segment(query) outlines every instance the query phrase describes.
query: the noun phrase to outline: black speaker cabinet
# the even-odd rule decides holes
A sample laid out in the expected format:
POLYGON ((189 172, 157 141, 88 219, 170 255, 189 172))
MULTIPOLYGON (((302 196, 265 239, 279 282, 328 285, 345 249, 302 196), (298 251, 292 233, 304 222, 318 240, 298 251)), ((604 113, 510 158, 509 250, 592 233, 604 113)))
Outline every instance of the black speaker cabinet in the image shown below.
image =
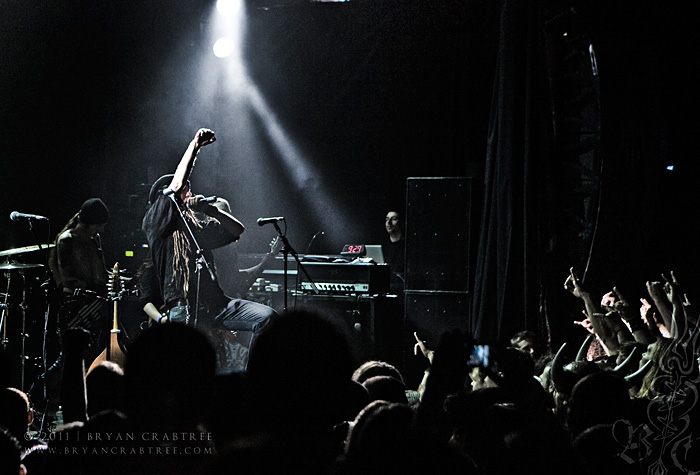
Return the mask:
POLYGON ((442 334, 455 329, 465 331, 469 330, 469 317, 470 309, 469 294, 464 292, 416 291, 405 291, 405 311, 404 346, 404 362, 402 368, 407 383, 414 388, 419 384, 424 369, 429 365, 427 360, 421 353, 414 355, 414 348, 416 341, 413 333, 417 333, 420 339, 426 342, 426 347, 435 350, 442 334))
POLYGON ((329 318, 347 335, 353 354, 358 365, 368 360, 377 359, 391 363, 399 367, 402 360, 401 338, 403 333, 403 317, 400 304, 396 296, 344 295, 327 295, 301 294, 296 297, 296 302, 290 301, 290 307, 298 310, 303 309, 313 311, 329 318))
POLYGON ((470 222, 471 208, 471 178, 425 177, 407 179, 406 224, 406 263, 405 290, 430 290, 468 292, 469 277, 470 222))

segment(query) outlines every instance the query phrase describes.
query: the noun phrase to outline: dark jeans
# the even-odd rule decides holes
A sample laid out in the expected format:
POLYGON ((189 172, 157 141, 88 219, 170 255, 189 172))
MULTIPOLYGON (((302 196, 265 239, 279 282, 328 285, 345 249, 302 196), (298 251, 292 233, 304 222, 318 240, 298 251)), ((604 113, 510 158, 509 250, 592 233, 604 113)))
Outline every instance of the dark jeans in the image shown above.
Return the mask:
POLYGON ((215 322, 222 325, 227 329, 233 331, 252 331, 255 337, 265 330, 272 320, 277 317, 277 313, 270 307, 259 303, 241 299, 233 299, 228 303, 227 307, 214 317, 215 322))
MULTIPOLYGON (((262 304, 246 300, 234 298, 229 301, 227 306, 212 318, 205 312, 200 312, 197 325, 202 330, 206 332, 210 330, 224 328, 230 331, 251 331, 253 334, 251 342, 251 350, 257 338, 278 315, 272 308, 262 304)), ((169 321, 192 324, 193 316, 189 314, 188 306, 178 306, 171 309, 169 321)))

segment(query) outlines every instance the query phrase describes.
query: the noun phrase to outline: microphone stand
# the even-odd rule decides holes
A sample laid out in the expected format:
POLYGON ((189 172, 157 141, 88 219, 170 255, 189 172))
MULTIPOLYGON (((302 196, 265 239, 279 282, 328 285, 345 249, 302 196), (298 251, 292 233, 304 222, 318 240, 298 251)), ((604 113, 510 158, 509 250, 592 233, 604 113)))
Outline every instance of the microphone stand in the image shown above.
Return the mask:
MULTIPOLYGON (((46 300, 46 308, 44 314, 44 323, 42 343, 42 349, 41 366, 42 374, 36 378, 27 392, 32 393, 36 383, 41 382, 42 388, 41 398, 45 405, 41 413, 40 431, 43 430, 46 418, 46 414, 49 403, 48 399, 46 378, 49 371, 47 361, 48 356, 47 351, 48 327, 51 311, 52 297, 60 295, 49 264, 49 252, 50 246, 43 247, 42 242, 34 225, 34 219, 29 219, 28 225, 37 242, 38 248, 43 257, 45 272, 45 280, 39 287, 43 289, 46 300)), ((21 380, 20 389, 25 392, 25 365, 27 357, 25 353, 25 340, 27 336, 26 329, 25 314, 27 306, 26 301, 23 301, 21 305, 23 313, 22 319, 21 358, 21 380)), ((62 351, 58 358, 58 360, 62 360, 62 351)), ((8 275, 8 293, 9 291, 9 273, 8 275)), ((48 237, 51 234, 49 225, 48 237)), ((26 292, 26 281, 23 286, 25 286, 24 292, 26 292)), ((23 275, 23 282, 26 277, 23 275)))
POLYGON ((283 255, 284 263, 283 273, 284 279, 283 289, 284 293, 284 312, 286 312, 288 308, 288 282, 287 284, 288 276, 288 255, 291 253, 297 264, 311 284, 313 290, 315 294, 319 294, 320 292, 312 278, 311 278, 301 262, 296 252, 292 247, 286 237, 282 232, 277 223, 278 222, 272 222, 283 243, 283 247, 281 251, 283 255))
MULTIPOLYGON (((44 290, 47 305, 45 313, 42 349, 42 369, 45 375, 47 368, 47 364, 46 360, 47 356, 46 343, 48 332, 48 326, 51 304, 51 291, 58 292, 49 264, 49 245, 45 249, 42 245, 42 242, 34 225, 34 219, 29 219, 28 224, 29 228, 37 241, 38 249, 43 256, 47 281, 41 286, 44 290)), ((25 340, 28 335, 26 333, 26 318, 25 313, 27 304, 23 301, 21 305, 23 310, 22 323, 22 330, 21 349, 22 353, 21 370, 21 390, 25 392, 25 362, 27 358, 25 352, 25 340)), ((46 384, 43 384, 43 398, 46 399, 46 384)), ((50 236, 50 223, 49 228, 48 236, 50 236)), ((26 293, 26 282, 24 290, 26 293)), ((42 426, 43 424, 43 416, 42 418, 42 426)))
MULTIPOLYGON (((175 205, 192 241, 196 248, 196 253, 197 257, 196 262, 197 284, 194 317, 194 326, 196 326, 198 319, 200 288, 201 267, 207 268, 212 281, 217 280, 210 265, 207 261, 203 250, 200 246, 185 216, 183 208, 181 209, 175 197, 175 193, 169 193, 168 195, 175 205)), ((189 324, 188 320, 185 324, 189 324)))

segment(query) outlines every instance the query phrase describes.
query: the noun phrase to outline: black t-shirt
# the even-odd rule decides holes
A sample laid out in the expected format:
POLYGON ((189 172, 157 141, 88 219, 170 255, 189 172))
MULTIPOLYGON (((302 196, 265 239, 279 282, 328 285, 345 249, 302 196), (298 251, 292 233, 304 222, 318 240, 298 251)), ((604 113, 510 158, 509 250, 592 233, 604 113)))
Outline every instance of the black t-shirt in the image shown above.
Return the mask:
MULTIPOLYGON (((197 297, 196 248, 173 200, 168 197, 161 195, 147 211, 142 223, 151 250, 155 271, 166 303, 176 299, 187 299, 192 307, 197 297), (189 281, 186 287, 182 278, 174 270, 176 233, 187 242, 187 261, 189 272, 189 281)), ((203 250, 206 259, 215 273, 213 257, 210 250, 227 245, 239 238, 228 233, 218 221, 198 212, 193 219, 197 222, 188 221, 197 241, 203 250)), ((229 299, 224 294, 217 280, 212 280, 208 271, 202 267, 199 283, 199 304, 215 314, 227 305, 229 299)))
POLYGON ((382 247, 385 263, 389 264, 391 273, 402 275, 405 271, 404 267, 405 265, 405 241, 402 237, 399 241, 393 242, 388 239, 383 243, 382 247))
POLYGON ((151 302, 156 308, 160 309, 164 304, 159 278, 156 272, 152 259, 148 259, 139 270, 138 275, 138 281, 139 301, 142 307, 151 302))

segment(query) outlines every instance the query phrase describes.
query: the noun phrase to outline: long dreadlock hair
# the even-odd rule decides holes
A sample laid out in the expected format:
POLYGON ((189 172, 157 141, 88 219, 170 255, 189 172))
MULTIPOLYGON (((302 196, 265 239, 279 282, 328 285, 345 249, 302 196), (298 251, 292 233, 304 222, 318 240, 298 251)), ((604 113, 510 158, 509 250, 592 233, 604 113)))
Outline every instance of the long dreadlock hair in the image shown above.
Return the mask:
MULTIPOLYGON (((173 234, 173 268, 174 280, 179 284, 187 295, 189 289, 190 269, 190 257, 192 250, 192 244, 188 232, 183 229, 176 229, 173 234)), ((183 211, 183 215, 190 225, 199 230, 203 227, 201 222, 190 208, 187 208, 183 211)))

